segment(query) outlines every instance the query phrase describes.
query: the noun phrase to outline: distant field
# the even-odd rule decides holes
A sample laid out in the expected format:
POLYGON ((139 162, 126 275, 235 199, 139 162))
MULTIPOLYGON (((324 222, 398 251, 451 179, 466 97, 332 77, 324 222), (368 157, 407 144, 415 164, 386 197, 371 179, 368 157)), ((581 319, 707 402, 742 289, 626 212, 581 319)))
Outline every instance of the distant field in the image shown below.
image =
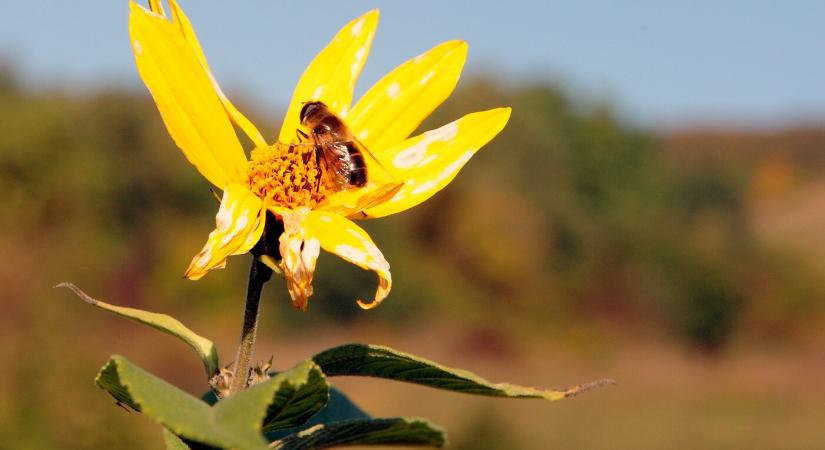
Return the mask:
POLYGON ((767 199, 754 205, 752 220, 752 226, 762 237, 772 243, 784 246, 807 257, 825 275, 825 209, 825 180, 818 180, 775 198, 767 199))

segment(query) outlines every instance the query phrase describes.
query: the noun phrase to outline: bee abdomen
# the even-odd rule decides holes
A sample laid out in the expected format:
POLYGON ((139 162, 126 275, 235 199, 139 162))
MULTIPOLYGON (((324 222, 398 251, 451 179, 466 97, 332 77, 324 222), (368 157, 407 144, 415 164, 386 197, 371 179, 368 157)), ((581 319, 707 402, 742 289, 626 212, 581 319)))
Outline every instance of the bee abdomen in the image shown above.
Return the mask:
POLYGON ((347 143, 347 149, 350 158, 349 175, 349 183, 351 186, 360 187, 366 184, 367 180, 367 169, 363 154, 360 151, 353 143, 347 143))

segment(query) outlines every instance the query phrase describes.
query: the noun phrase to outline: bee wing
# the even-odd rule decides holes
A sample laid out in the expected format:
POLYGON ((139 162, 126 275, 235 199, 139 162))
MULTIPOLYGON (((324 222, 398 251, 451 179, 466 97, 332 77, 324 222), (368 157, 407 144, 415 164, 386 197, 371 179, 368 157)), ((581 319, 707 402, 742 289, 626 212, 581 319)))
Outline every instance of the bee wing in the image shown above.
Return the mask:
POLYGON ((330 143, 325 145, 318 145, 322 155, 325 165, 325 169, 328 173, 329 178, 336 186, 339 190, 343 190, 349 188, 349 171, 351 170, 348 150, 344 143, 330 143))
POLYGON ((336 193, 326 199, 320 206, 350 218, 368 218, 364 211, 385 202, 394 196, 402 187, 404 183, 398 181, 392 174, 360 141, 353 137, 351 142, 362 153, 367 169, 367 184, 363 187, 352 189, 346 189, 336 193))
POLYGON ((362 188, 344 190, 336 193, 326 198, 323 202, 318 205, 317 209, 328 211, 345 216, 349 218, 368 218, 369 216, 364 213, 365 210, 381 204, 393 197, 403 186, 403 182, 395 182, 384 184, 375 184, 371 183, 362 188))
POLYGON ((353 137, 353 142, 358 148, 361 151, 366 163, 368 172, 368 183, 389 184, 394 184, 398 182, 396 178, 389 169, 385 166, 368 150, 366 146, 357 139, 353 137))

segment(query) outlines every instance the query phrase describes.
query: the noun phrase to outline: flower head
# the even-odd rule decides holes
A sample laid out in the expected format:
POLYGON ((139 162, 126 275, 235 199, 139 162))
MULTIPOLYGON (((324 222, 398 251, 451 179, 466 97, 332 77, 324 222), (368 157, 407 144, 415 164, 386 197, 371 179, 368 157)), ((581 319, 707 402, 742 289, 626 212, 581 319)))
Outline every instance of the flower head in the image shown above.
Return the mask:
POLYGON ((270 145, 254 125, 225 96, 212 75, 191 24, 175 0, 169 0, 170 11, 167 15, 159 0, 149 0, 149 10, 130 1, 129 29, 138 70, 155 101, 168 131, 189 161, 223 194, 214 229, 184 275, 196 280, 211 270, 224 267, 229 256, 249 252, 262 237, 268 213, 282 222, 284 230, 279 239, 280 262, 294 306, 304 311, 312 291, 312 278, 321 248, 365 269, 376 272, 379 282, 373 301, 357 301, 364 308, 375 307, 389 294, 391 283, 389 265, 368 234, 351 219, 380 217, 403 211, 423 202, 447 185, 476 151, 497 135, 509 120, 510 108, 500 108, 469 114, 442 127, 413 137, 408 137, 433 110, 447 98, 456 85, 466 58, 467 44, 461 41, 447 41, 395 68, 352 105, 354 85, 367 58, 379 18, 378 10, 371 11, 347 24, 311 62, 296 87, 277 140, 270 145), (340 127, 310 128, 305 104, 322 104, 340 127), (255 144, 248 159, 234 130, 233 123, 255 144))

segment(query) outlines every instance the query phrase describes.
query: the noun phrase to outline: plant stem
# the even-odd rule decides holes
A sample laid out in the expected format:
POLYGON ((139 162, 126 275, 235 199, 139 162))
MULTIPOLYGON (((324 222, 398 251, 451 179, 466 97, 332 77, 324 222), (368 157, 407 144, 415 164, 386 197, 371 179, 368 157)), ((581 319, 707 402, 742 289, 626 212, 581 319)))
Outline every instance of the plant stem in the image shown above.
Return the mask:
POLYGON ((263 286, 270 278, 273 271, 253 256, 253 260, 250 270, 247 291, 241 340, 236 359, 236 365, 229 393, 230 395, 244 389, 248 386, 249 366, 254 349, 258 320, 260 298, 263 286))

